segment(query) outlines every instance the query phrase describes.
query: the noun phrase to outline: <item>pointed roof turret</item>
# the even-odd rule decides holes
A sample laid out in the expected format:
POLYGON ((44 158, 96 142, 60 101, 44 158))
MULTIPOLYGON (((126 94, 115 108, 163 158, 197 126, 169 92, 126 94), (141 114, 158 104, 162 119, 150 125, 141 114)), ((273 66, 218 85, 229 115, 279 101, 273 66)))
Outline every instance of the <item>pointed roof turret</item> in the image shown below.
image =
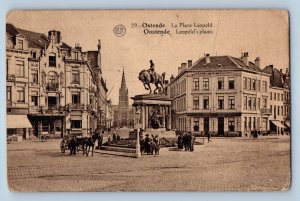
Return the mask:
POLYGON ((121 85, 120 90, 123 91, 123 90, 127 90, 126 82, 124 69, 123 67, 123 71, 121 85))

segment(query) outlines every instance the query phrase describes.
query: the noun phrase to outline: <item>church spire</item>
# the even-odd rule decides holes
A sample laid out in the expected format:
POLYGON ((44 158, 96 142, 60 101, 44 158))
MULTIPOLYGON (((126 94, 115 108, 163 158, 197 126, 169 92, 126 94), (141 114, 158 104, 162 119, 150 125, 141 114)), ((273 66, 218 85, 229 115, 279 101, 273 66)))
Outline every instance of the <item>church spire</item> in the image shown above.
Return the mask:
POLYGON ((125 74, 124 69, 123 67, 123 72, 122 77, 121 86, 120 90, 123 91, 123 90, 127 90, 126 82, 125 78, 125 74))

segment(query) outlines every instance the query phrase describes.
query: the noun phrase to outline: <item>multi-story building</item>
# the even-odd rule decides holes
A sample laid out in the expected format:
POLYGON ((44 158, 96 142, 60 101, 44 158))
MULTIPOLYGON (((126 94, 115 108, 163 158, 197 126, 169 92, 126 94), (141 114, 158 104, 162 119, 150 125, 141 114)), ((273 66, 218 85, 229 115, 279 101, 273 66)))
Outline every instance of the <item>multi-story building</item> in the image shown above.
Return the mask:
POLYGON ((99 114, 100 106, 108 100, 102 101, 106 96, 107 89, 102 77, 101 66, 101 45, 99 40, 98 51, 83 52, 78 43, 74 48, 63 42, 60 31, 52 30, 48 32, 48 37, 44 34, 20 29, 11 24, 7 24, 7 85, 7 117, 8 133, 20 133, 18 122, 9 122, 18 117, 20 121, 27 123, 21 127, 22 133, 28 133, 29 128, 33 128, 31 133, 37 136, 44 134, 52 134, 60 137, 67 133, 89 135, 91 130, 101 126, 101 115, 99 114))
POLYGON ((210 131, 212 135, 225 136, 250 136, 250 132, 255 129, 265 133, 269 130, 269 118, 271 114, 269 101, 270 89, 270 74, 263 71, 260 67, 260 59, 258 56, 253 63, 248 60, 248 53, 246 52, 239 58, 228 56, 212 56, 206 55, 193 64, 190 59, 187 63, 182 63, 178 70, 178 74, 175 78, 171 77, 170 83, 168 86, 168 92, 172 99, 172 128, 182 131, 188 131, 199 132, 203 134, 210 131))
POLYGON ((290 132, 290 109, 289 90, 290 86, 289 73, 287 68, 286 73, 283 73, 282 69, 279 70, 273 67, 273 65, 269 65, 263 69, 264 72, 270 74, 270 94, 269 103, 271 111, 271 114, 269 118, 270 126, 269 131, 270 129, 270 133, 279 134, 283 134, 286 130, 286 132, 290 132))

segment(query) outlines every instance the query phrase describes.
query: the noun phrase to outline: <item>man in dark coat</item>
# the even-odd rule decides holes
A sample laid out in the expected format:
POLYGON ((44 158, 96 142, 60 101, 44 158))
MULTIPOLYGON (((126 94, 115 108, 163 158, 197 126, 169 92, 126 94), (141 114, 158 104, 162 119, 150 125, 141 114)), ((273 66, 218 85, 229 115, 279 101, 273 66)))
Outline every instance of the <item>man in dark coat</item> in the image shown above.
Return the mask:
POLYGON ((71 154, 76 155, 77 141, 75 136, 73 136, 70 142, 70 155, 73 155, 71 154))
POLYGON ((212 142, 211 137, 211 133, 208 131, 206 131, 206 134, 208 139, 208 143, 211 142, 212 142))
POLYGON ((177 142, 178 146, 178 149, 183 149, 183 138, 182 134, 179 134, 177 142))

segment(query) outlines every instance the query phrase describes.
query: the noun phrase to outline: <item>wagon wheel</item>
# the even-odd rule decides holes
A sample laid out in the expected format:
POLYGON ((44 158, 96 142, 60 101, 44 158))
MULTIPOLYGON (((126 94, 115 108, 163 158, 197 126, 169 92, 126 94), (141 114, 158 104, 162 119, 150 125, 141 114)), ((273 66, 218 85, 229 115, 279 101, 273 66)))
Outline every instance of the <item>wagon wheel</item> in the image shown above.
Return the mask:
POLYGON ((65 153, 66 147, 64 142, 62 141, 60 144, 61 152, 64 153, 65 153))

